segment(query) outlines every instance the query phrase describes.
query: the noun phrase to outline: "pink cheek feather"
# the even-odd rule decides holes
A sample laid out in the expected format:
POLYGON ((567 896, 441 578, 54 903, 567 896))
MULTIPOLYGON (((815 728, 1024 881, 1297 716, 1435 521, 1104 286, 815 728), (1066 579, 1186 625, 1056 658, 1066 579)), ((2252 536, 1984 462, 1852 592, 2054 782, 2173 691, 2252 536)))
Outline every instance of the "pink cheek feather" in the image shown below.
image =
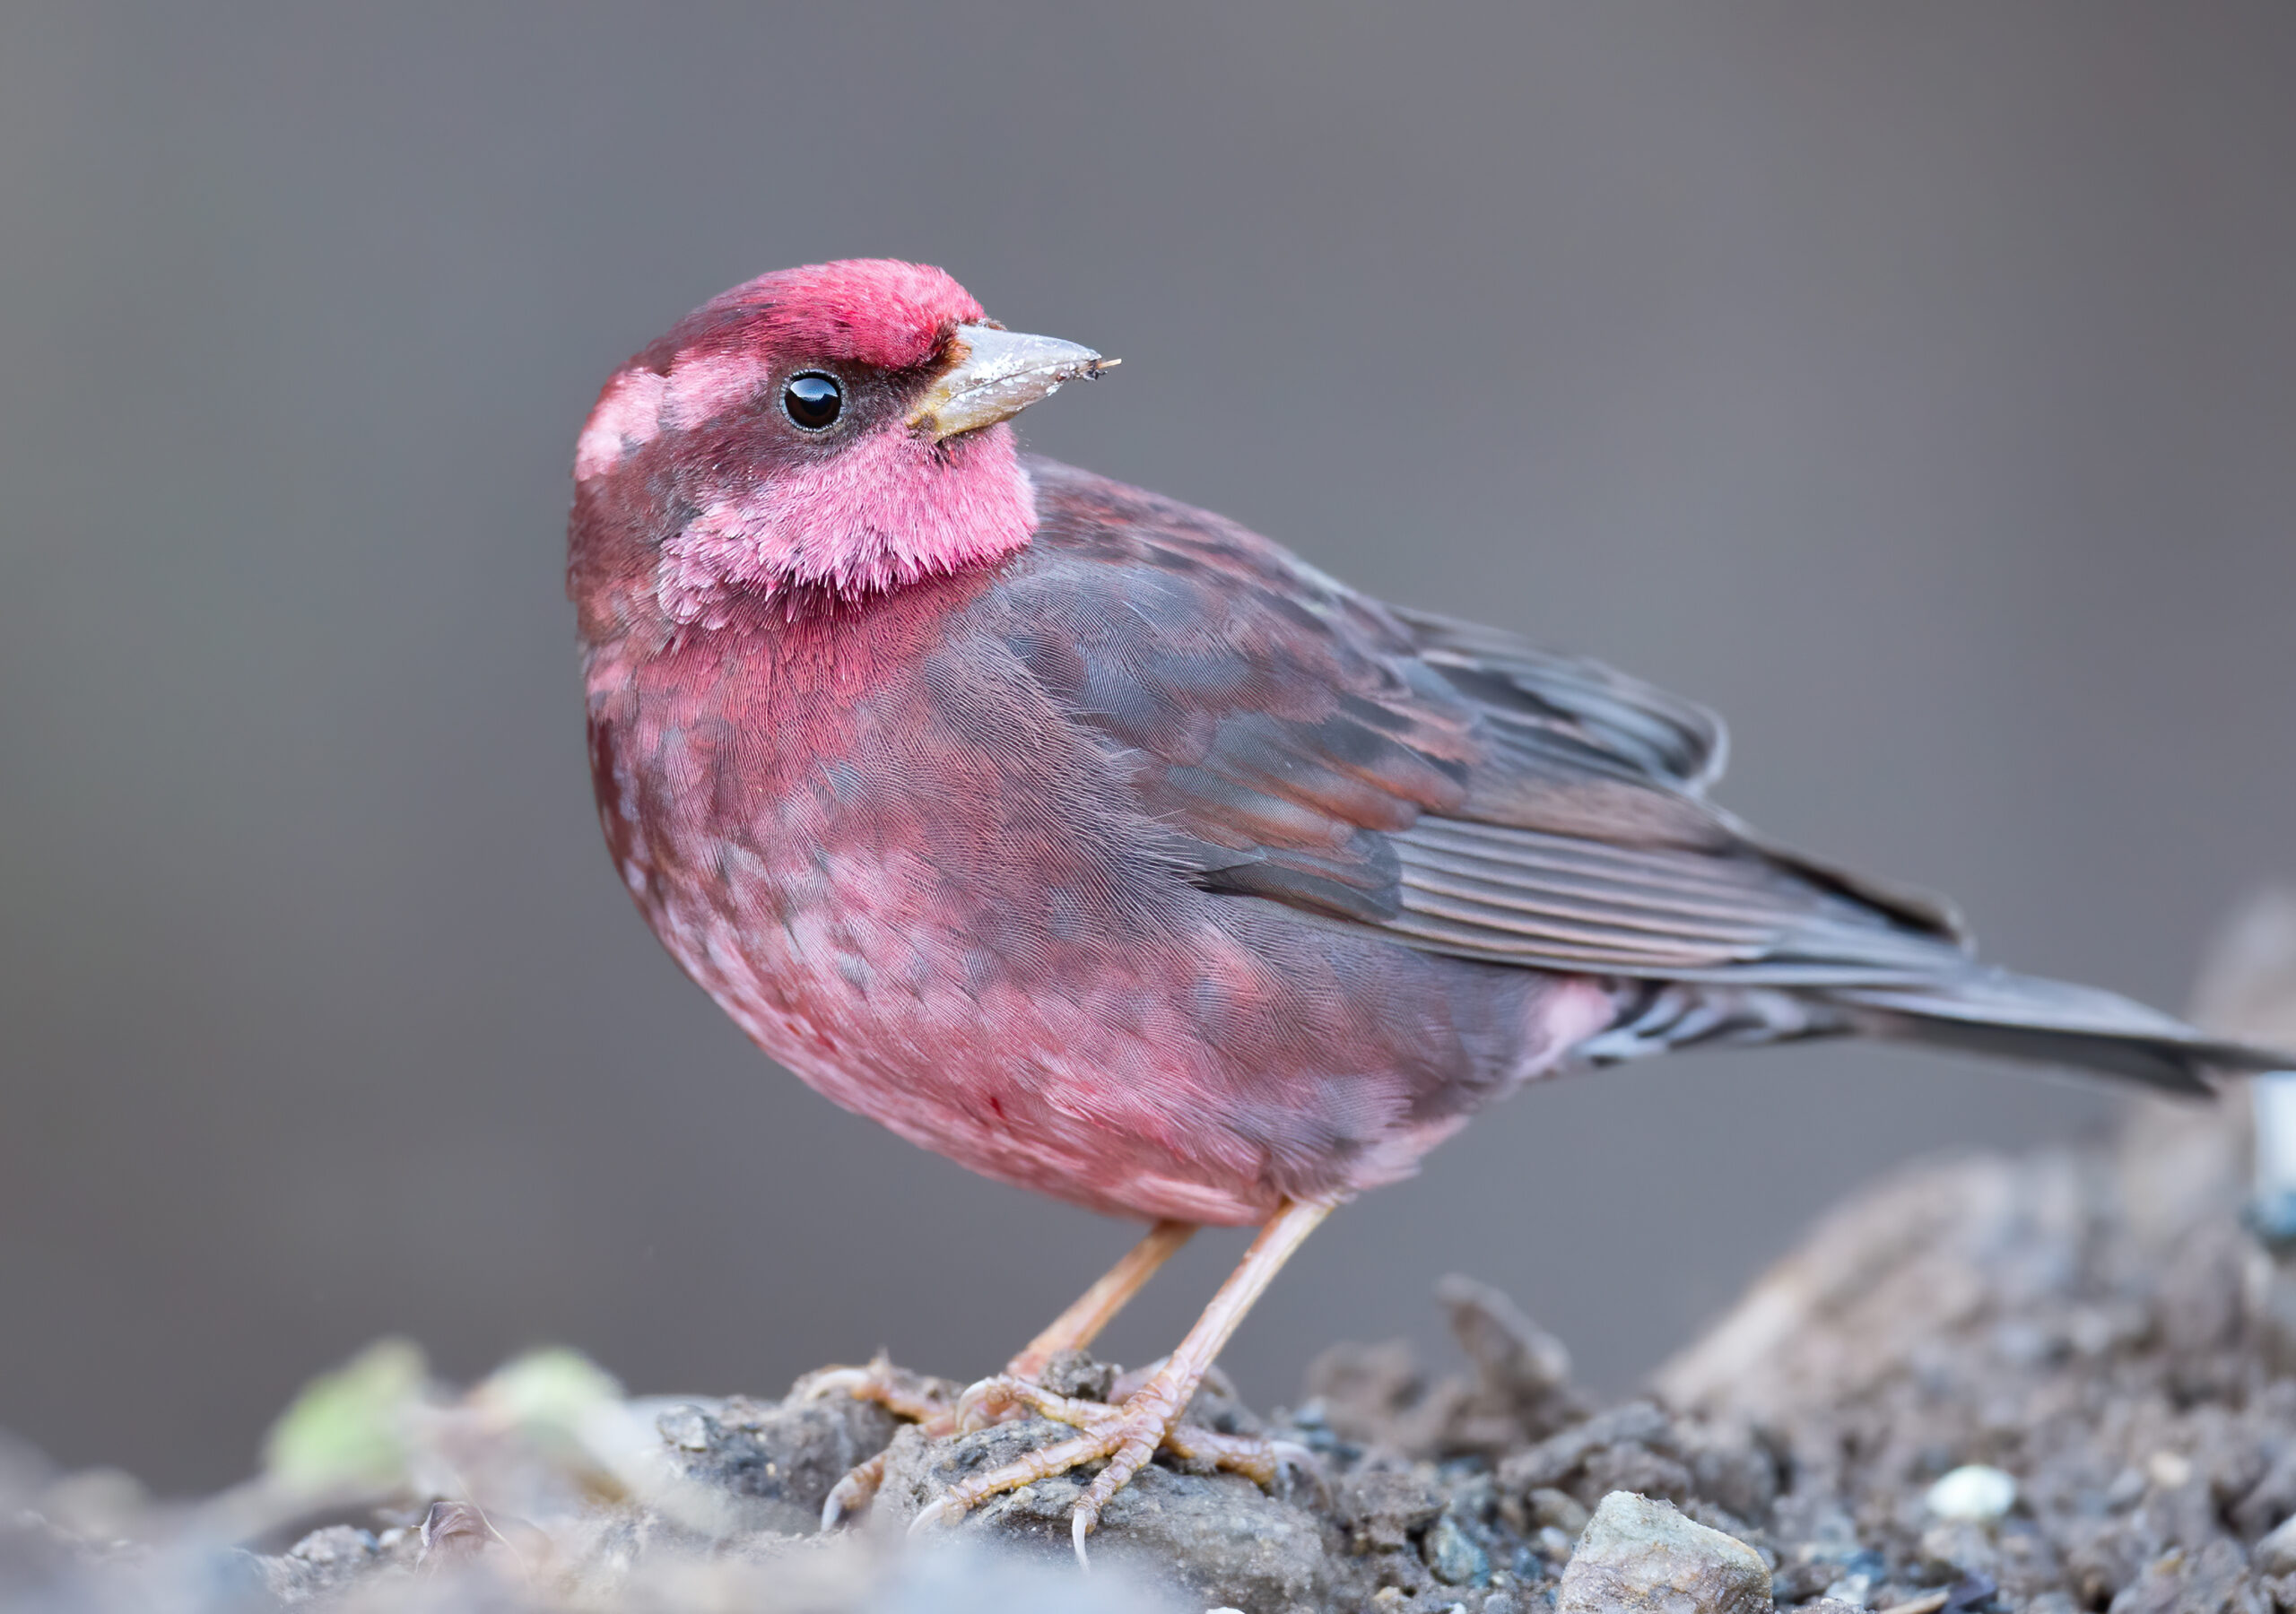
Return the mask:
POLYGON ((823 587, 853 599, 996 560, 1025 545, 1035 528, 1034 495, 1009 427, 1002 424, 939 444, 897 423, 857 439, 821 463, 785 467, 768 479, 718 491, 700 513, 661 542, 656 590, 662 608, 675 622, 720 625, 735 593, 768 597, 793 587, 823 587))

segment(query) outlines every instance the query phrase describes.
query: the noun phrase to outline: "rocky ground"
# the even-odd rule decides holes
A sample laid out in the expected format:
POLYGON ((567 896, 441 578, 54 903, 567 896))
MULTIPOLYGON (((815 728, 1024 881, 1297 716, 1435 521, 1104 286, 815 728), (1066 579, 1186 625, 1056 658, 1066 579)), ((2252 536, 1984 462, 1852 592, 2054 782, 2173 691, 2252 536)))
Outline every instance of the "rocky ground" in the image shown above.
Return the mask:
MULTIPOLYGON (((459 1394, 430 1382, 412 1346, 387 1343, 313 1386, 274 1430, 262 1477, 194 1507, 154 1508, 116 1476, 48 1474, 31 1456, 0 1448, 0 1601, 35 1610, 502 1609, 849 1610, 1375 1610, 1381 1614, 1895 1610, 1898 1613, 2296 1610, 2296 1269, 2276 1263, 2242 1226, 2247 1104, 2205 1108, 2144 1107, 2112 1143, 2021 1158, 1966 1157, 1917 1167, 1845 1204, 1633 1401, 1599 1408, 1572 1386, 1564 1349, 1494 1290, 1458 1277, 1437 1286, 1468 1370, 1431 1378, 1403 1345, 1337 1346, 1308 1367, 1300 1406, 1259 1417, 1213 1384, 1197 1401, 1200 1421, 1298 1443, 1312 1460, 1275 1490, 1164 1458, 1106 1512, 1089 1581, 1070 1566, 1065 1520, 1079 1484, 1064 1477, 1000 1499, 923 1545, 903 1527, 946 1482, 1065 1434, 1056 1425, 1015 1421, 937 1443, 877 1407, 844 1399, 632 1400, 578 1356, 531 1356, 459 1394), (815 1527, 827 1490, 852 1464, 888 1450, 886 1483, 859 1529, 826 1538, 815 1527)), ((2287 995, 2221 1013, 2251 1035, 2296 1041, 2287 995)), ((1105 1385, 1106 1367, 1073 1359, 1057 1369, 1075 1394, 1105 1385)))

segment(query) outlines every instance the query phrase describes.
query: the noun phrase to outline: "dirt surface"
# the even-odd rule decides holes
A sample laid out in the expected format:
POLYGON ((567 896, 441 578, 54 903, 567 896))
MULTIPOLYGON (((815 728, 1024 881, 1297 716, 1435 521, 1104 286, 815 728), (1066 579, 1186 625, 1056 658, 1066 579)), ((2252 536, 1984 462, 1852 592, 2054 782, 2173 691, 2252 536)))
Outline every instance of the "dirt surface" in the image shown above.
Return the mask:
POLYGON ((1066 1516, 1079 1483, 1057 1478, 988 1505, 925 1548, 902 1529, 942 1485, 1065 1433, 1044 1421, 1011 1422, 937 1443, 877 1407, 844 1399, 632 1401, 577 1356, 529 1357, 460 1394, 430 1382, 411 1347, 386 1345, 315 1386, 281 1422, 262 1478, 191 1508, 150 1505, 120 1476, 48 1474, 26 1453, 0 1459, 9 1507, 0 1571, 12 1606, 65 1609, 731 1607, 800 1610, 987 1608, 1450 1610, 1856 1605, 1870 1609, 2194 1610, 2296 1609, 2296 1289, 2239 1223, 2245 1105, 2203 1113, 2149 1109, 2110 1147, 1925 1165, 1844 1205, 1636 1401, 1597 1409, 1571 1386, 1564 1348, 1494 1290, 1457 1277, 1438 1286, 1466 1367, 1431 1375, 1403 1345, 1338 1346, 1307 1368, 1300 1404, 1261 1418, 1213 1386, 1196 1403, 1201 1422, 1293 1442, 1312 1455, 1273 1489, 1164 1458, 1117 1498, 1093 1540, 1096 1574, 1080 1583, 1068 1566, 1066 1516), (815 1525, 827 1490, 850 1465, 890 1447, 885 1486, 858 1530, 823 1539, 815 1525))

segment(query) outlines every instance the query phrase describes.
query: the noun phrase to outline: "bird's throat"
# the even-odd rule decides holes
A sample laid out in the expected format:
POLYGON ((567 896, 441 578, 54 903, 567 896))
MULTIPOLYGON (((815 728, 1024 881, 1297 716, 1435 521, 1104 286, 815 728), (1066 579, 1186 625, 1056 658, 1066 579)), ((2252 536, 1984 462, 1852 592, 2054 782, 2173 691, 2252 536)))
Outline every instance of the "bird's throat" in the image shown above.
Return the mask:
POLYGON ((712 489, 694 502, 693 514, 661 541, 656 579, 657 600, 666 615, 680 626, 720 626, 745 601, 822 594, 854 603, 929 578, 996 562, 1026 544, 1036 527, 1035 493, 1008 428, 1001 425, 936 444, 898 427, 857 441, 830 461, 788 468, 760 482, 712 489))

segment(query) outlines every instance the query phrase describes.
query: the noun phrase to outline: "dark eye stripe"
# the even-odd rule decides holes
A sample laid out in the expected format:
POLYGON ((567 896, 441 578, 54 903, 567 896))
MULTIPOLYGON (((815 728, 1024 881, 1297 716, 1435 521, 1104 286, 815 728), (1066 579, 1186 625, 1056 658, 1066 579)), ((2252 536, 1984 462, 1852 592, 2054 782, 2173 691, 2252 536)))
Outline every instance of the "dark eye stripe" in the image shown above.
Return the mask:
POLYGON ((833 377, 819 372, 807 372, 790 377, 783 392, 783 407, 791 422, 808 431, 821 431, 834 424, 841 414, 843 400, 841 385, 833 377))

